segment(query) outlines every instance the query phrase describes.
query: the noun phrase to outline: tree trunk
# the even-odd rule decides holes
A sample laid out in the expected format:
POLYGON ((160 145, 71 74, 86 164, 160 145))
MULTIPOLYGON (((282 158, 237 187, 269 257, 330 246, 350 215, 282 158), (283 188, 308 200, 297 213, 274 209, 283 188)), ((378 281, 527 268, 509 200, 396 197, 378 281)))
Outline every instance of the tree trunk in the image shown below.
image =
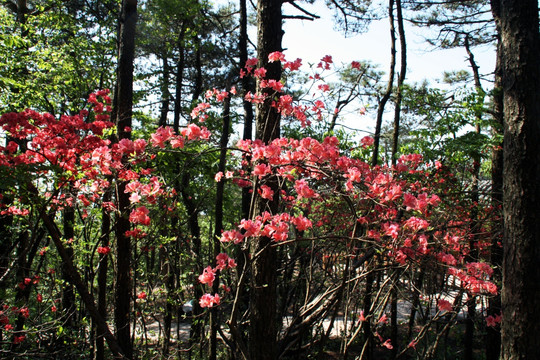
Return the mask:
POLYGON ((168 60, 168 56, 166 51, 164 51, 161 57, 163 69, 161 89, 161 106, 160 113, 159 126, 167 126, 167 119, 169 111, 170 100, 169 85, 169 76, 170 72, 168 60))
POLYGON ((181 101, 183 81, 183 75, 185 64, 185 56, 183 44, 183 38, 185 31, 183 25, 182 27, 178 42, 178 58, 176 66, 176 74, 174 106, 174 112, 173 129, 178 135, 180 126, 181 106, 181 101))
MULTIPOLYGON (((74 328, 74 316, 76 308, 74 290, 72 284, 68 281, 69 271, 63 263, 62 270, 62 275, 65 280, 62 291, 62 306, 65 318, 64 319, 65 326, 73 330, 74 328)), ((64 228, 64 237, 66 241, 74 238, 75 209, 71 207, 66 207, 63 212, 64 228)), ((69 256, 73 259, 74 253, 72 246, 67 246, 66 250, 69 256)))
MULTIPOLYGON (((201 231, 199 223, 199 210, 195 201, 193 200, 192 195, 189 190, 190 179, 191 175, 189 171, 185 171, 182 176, 182 184, 181 193, 184 204, 186 207, 188 218, 187 222, 191 237, 190 247, 191 245, 191 254, 194 259, 194 265, 192 282, 194 290, 194 298, 199 299, 202 297, 203 293, 197 274, 201 272, 202 268, 201 255, 201 231)), ((190 340, 190 349, 202 339, 202 322, 199 315, 203 312, 197 300, 193 304, 190 340)))
MULTIPOLYGON (((277 295, 276 288, 277 272, 276 249, 269 246, 272 240, 267 237, 260 237, 252 240, 251 246, 252 266, 252 275, 250 307, 251 312, 249 348, 252 359, 276 359, 277 350, 276 317, 277 295)), ((280 62, 268 63, 268 56, 271 52, 281 51, 282 27, 281 1, 265 0, 259 0, 257 8, 258 66, 267 69, 266 79, 280 80, 282 71, 280 62)), ((258 104, 256 110, 256 130, 255 137, 267 144, 280 136, 280 114, 271 105, 273 99, 269 96, 262 104, 258 104)), ((277 182, 275 178, 267 183, 274 192, 274 200, 268 201, 257 195, 254 204, 253 214, 258 215, 267 210, 274 214, 278 211, 278 204, 279 194, 277 182)))
MULTIPOLYGON (((479 192, 480 162, 481 162, 480 149, 472 154, 473 164, 473 168, 471 190, 471 205, 472 207, 470 215, 471 221, 470 229, 471 233, 469 243, 469 253, 466 257, 467 262, 476 262, 479 260, 478 256, 477 239, 480 227, 478 210, 479 192)), ((469 295, 466 303, 467 309, 467 317, 465 323, 466 327, 464 337, 464 360, 473 360, 474 334, 476 311, 476 296, 469 295)), ((471 67, 476 91, 479 96, 478 102, 484 103, 485 92, 482 87, 480 77, 479 68, 474 58, 474 55, 471 50, 468 33, 465 37, 464 45, 468 55, 468 60, 471 67)), ((480 124, 482 120, 482 112, 476 112, 475 122, 476 134, 481 134, 481 128, 480 124)))
MULTIPOLYGON (((239 54, 240 68, 245 67, 248 57, 247 11, 246 0, 240 0, 240 23, 239 46, 239 54)), ((246 100, 243 100, 243 112, 244 116, 243 123, 243 133, 242 138, 245 140, 252 140, 253 136, 254 111, 252 103, 246 100)), ((248 255, 247 245, 236 247, 234 256, 237 262, 237 279, 246 278, 249 272, 248 255)), ((251 203, 253 194, 251 187, 242 187, 241 210, 241 219, 250 219, 251 203)), ((237 289, 238 295, 235 300, 235 305, 234 309, 243 312, 247 309, 249 302, 249 296, 245 286, 237 289)), ((240 79, 242 99, 245 99, 247 92, 255 93, 255 85, 251 76, 245 76, 240 79)), ((245 339, 241 339, 242 334, 238 331, 231 331, 232 337, 235 344, 235 350, 246 349, 245 339)), ((246 173, 251 173, 250 162, 250 158, 244 156, 242 168, 246 173)), ((236 315, 231 318, 236 320, 236 315)), ((236 328, 236 323, 231 325, 236 328)))
POLYGON ((540 221, 538 221, 538 205, 540 201, 540 189, 538 185, 540 178, 540 64, 540 49, 537 0, 501 0, 501 34, 503 58, 504 138, 504 182, 503 187, 504 245, 502 305, 503 310, 502 333, 502 359, 540 359, 540 348, 537 343, 540 330, 540 269, 540 221))
MULTIPOLYGON (((131 297, 132 293, 130 272, 131 266, 131 239, 124 234, 131 228, 128 217, 130 203, 128 194, 124 193, 126 182, 117 182, 116 197, 118 204, 119 215, 116 222, 115 233, 117 242, 116 247, 117 262, 115 288, 115 306, 114 310, 116 331, 118 342, 126 357, 131 359, 133 351, 130 333, 131 309, 131 297)), ((120 20, 120 37, 118 57, 118 73, 117 116, 116 120, 118 139, 130 138, 130 130, 132 123, 133 85, 133 75, 135 51, 135 34, 137 15, 137 0, 124 0, 122 4, 122 14, 120 20)))
MULTIPOLYGON (((244 67, 248 59, 248 50, 247 45, 248 41, 247 28, 247 17, 246 0, 240 0, 240 30, 239 43, 240 63, 240 67, 244 67)), ((248 140, 252 140, 253 124, 254 116, 252 103, 245 100, 243 101, 244 117, 243 139, 248 140)), ((242 188, 242 219, 248 219, 250 215, 251 193, 249 188, 242 188)), ((252 93, 256 92, 254 88, 252 78, 248 76, 244 76, 241 80, 242 88, 242 98, 244 99, 246 94, 251 91, 252 93)), ((240 262, 238 267, 242 269, 240 262)), ((238 258, 240 259, 244 256, 240 256, 238 258)))
POLYGON ((397 89, 394 113, 394 128, 392 146, 392 164, 395 165, 397 160, 398 146, 400 124, 401 106, 403 86, 406 77, 407 63, 407 54, 405 33, 403 21, 401 0, 396 0, 398 31, 400 42, 400 72, 398 78, 397 89))
POLYGON ((374 265, 370 261, 370 264, 366 266, 366 271, 369 271, 366 277, 365 292, 363 295, 363 310, 366 317, 366 321, 362 325, 363 336, 364 342, 364 348, 363 352, 365 355, 365 359, 372 360, 373 358, 373 341, 371 321, 371 316, 372 299, 373 287, 375 280, 375 276, 373 271, 374 265))
MULTIPOLYGON (((69 269, 67 268, 65 263, 62 263, 61 272, 62 270, 62 277, 64 281, 62 285, 62 321, 65 327, 68 331, 62 333, 57 340, 59 344, 64 344, 71 343, 74 338, 76 338, 75 313, 77 309, 74 288, 69 279, 69 269)), ((63 217, 64 239, 66 242, 66 251, 70 259, 74 260, 74 249, 71 245, 75 235, 74 229, 75 217, 75 211, 73 207, 66 207, 63 212, 63 217)))
POLYGON ((118 135, 119 139, 130 138, 130 132, 126 131, 126 127, 131 127, 132 123, 133 89, 133 75, 135 52, 135 35, 137 15, 137 0, 123 0, 122 7, 122 13, 120 21, 118 60, 118 66, 117 75, 118 79, 116 120, 118 135))
POLYGON ((162 349, 164 358, 167 358, 169 354, 171 335, 172 318, 174 309, 173 304, 172 294, 174 293, 174 274, 172 260, 172 248, 171 250, 167 244, 167 247, 163 247, 161 251, 166 248, 168 249, 165 254, 160 253, 160 257, 164 256, 166 259, 166 263, 164 264, 166 275, 165 273, 164 281, 166 289, 166 304, 164 320, 164 334, 163 347, 162 349))
MULTIPOLYGON (((424 264, 420 264, 418 274, 416 278, 411 279, 414 283, 412 290, 411 311, 409 315, 408 324, 407 337, 407 341, 413 340, 413 333, 415 322, 417 312, 421 305, 420 297, 422 288, 424 283, 424 278, 426 270, 424 264)), ((413 276, 415 275, 413 272, 413 276)))
POLYGON ((396 42, 394 19, 394 4, 395 0, 389 0, 388 10, 390 25, 391 47, 391 58, 388 82, 387 83, 387 87, 383 96, 379 102, 377 110, 376 124, 374 136, 374 151, 372 159, 372 166, 377 165, 379 158, 380 135, 381 131, 384 111, 385 106, 390 97, 392 91, 395 73, 396 55, 396 50, 395 46, 396 42))
POLYGON ((203 90, 202 88, 203 82, 202 74, 201 41, 199 37, 196 37, 195 40, 195 78, 193 81, 192 104, 192 106, 197 103, 198 99, 201 94, 203 90))
MULTIPOLYGON (((98 312, 105 321, 107 318, 107 296, 108 292, 107 285, 108 259, 108 254, 99 254, 99 264, 97 277, 98 287, 98 312)), ((109 247, 109 235, 111 228, 111 214, 106 209, 102 209, 102 219, 101 230, 100 245, 104 247, 109 247)), ((95 360, 105 360, 104 345, 104 335, 96 330, 95 339, 95 360)), ((102 200, 106 202, 111 200, 111 191, 106 191, 102 200)))
POLYGON ((391 343, 393 347, 391 350, 391 359, 396 359, 398 355, 399 342, 398 313, 398 291, 397 287, 394 283, 391 290, 390 313, 391 311, 391 323, 390 325, 391 329, 391 333, 390 337, 391 339, 391 343))
MULTIPOLYGON (((224 188, 225 182, 223 178, 221 181, 217 182, 215 210, 215 226, 213 244, 214 260, 221 251, 220 237, 223 230, 223 214, 224 188)), ((231 100, 229 96, 224 100, 223 121, 222 132, 220 142, 220 158, 218 168, 219 172, 225 173, 226 167, 227 146, 229 137, 230 121, 230 104, 231 100)), ((210 337, 210 351, 209 360, 216 360, 217 344, 217 333, 219 325, 218 320, 218 311, 216 308, 212 308, 210 314, 210 328, 211 332, 210 337)), ((213 286, 213 292, 217 293, 219 289, 219 273, 217 273, 213 286)))

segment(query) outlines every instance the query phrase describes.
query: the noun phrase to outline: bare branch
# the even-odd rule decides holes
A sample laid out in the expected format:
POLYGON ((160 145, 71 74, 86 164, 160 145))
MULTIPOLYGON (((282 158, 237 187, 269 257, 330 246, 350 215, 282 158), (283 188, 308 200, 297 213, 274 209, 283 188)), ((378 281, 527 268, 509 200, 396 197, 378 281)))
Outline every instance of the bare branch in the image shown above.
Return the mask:
MULTIPOLYGON (((295 1, 293 0, 285 0, 284 3, 288 3, 292 5, 294 7, 308 16, 310 18, 306 18, 304 19, 313 21, 312 20, 318 19, 321 17, 308 11, 301 7, 302 6, 297 5, 295 1)), ((285 16, 284 16, 284 18, 290 18, 285 16)))

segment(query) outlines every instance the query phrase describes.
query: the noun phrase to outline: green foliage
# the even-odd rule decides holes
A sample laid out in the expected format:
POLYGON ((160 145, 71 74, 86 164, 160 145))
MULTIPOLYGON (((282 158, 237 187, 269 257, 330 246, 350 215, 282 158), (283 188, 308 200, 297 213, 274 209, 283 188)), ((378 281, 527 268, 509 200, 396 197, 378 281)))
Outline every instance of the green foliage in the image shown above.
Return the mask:
POLYGON ((438 160, 450 166, 456 166, 460 167, 477 159, 487 159, 488 150, 494 145, 493 140, 488 134, 493 121, 487 113, 484 101, 485 94, 464 89, 453 92, 432 88, 425 83, 417 86, 406 86, 404 90, 403 107, 406 131, 402 139, 401 153, 421 153, 428 162, 438 160), (477 129, 483 129, 480 133, 477 129))
MULTIPOLYGON (((234 62, 234 57, 237 52, 235 44, 236 26, 235 19, 230 14, 231 9, 227 7, 214 9, 208 1, 193 0, 181 1, 152 0, 145 3, 140 12, 141 19, 137 34, 138 50, 142 60, 136 73, 137 83, 141 84, 140 103, 148 102, 152 103, 156 97, 172 102, 177 94, 181 94, 180 109, 175 109, 189 122, 187 115, 197 100, 194 96, 201 96, 196 92, 214 88, 222 89, 231 87, 232 79, 238 72, 238 68, 234 62), (178 83, 178 74, 179 70, 183 79, 182 83, 178 83)), ((150 109, 152 116, 158 114, 154 109, 150 109)))
POLYGON ((0 7, 0 87, 8 90, 0 92, 0 112, 21 111, 27 108, 58 114, 70 114, 83 108, 89 93, 99 88, 111 88, 114 71, 115 41, 114 13, 106 12, 103 6, 115 4, 115 1, 105 1, 100 5, 89 2, 85 5, 66 7, 63 1, 49 0, 30 9, 23 19, 18 19, 17 14, 4 7, 0 7))
POLYGON ((435 2, 431 1, 414 2, 404 5, 414 11, 413 15, 413 20, 416 25, 428 27, 434 30, 434 37, 426 40, 432 45, 444 49, 462 47, 467 40, 471 46, 482 45, 495 42, 495 35, 494 22, 491 16, 491 11, 489 2, 482 0, 470 0, 466 1, 439 1, 435 2))

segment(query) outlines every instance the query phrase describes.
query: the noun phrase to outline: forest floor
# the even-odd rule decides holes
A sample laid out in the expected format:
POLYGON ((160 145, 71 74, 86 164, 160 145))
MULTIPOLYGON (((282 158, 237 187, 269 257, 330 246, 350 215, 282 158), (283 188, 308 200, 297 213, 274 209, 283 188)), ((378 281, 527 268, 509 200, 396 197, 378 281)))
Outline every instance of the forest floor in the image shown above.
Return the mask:
MULTIPOLYGON (((162 320, 152 319, 147 319, 144 325, 139 323, 136 329, 136 336, 143 339, 149 343, 156 343, 164 337, 164 329, 162 320)), ((179 322, 173 321, 171 325, 171 340, 175 340, 179 338, 181 342, 187 342, 189 339, 191 326, 189 317, 179 322)), ((345 332, 350 331, 351 325, 351 319, 346 319, 342 316, 338 315, 334 320, 333 326, 330 334, 330 338, 336 338, 342 336, 345 332)), ((406 301, 399 301, 397 309, 398 318, 398 322, 402 323, 408 320, 411 312, 411 303, 406 301)), ((328 318, 323 321, 322 325, 325 332, 327 331, 331 323, 331 318, 328 318)), ((284 317, 283 322, 284 329, 288 326, 293 319, 290 317, 284 317)), ((465 314, 463 310, 458 316, 458 318, 464 318, 465 314)))

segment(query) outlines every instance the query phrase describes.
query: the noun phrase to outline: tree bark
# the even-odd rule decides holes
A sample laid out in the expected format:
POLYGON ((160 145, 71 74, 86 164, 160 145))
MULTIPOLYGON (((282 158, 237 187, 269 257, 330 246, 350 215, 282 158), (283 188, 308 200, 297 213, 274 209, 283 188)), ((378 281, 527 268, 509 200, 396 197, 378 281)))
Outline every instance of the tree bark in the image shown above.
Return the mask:
MULTIPOLYGON (((248 59, 248 52, 247 17, 246 0, 240 0, 240 31, 239 42, 240 68, 244 67, 248 59)), ((252 140, 254 114, 251 102, 243 100, 244 119, 243 140, 252 140)), ((242 219, 248 219, 250 215, 251 193, 249 188, 242 188, 242 219)), ((255 91, 252 80, 250 76, 245 76, 241 79, 242 89, 242 98, 244 99, 246 94, 251 91, 253 94, 255 91)), ((242 255, 237 258, 241 259, 242 255)), ((241 269, 240 264, 238 264, 241 269)))
MULTIPOLYGON (((194 290, 194 298, 199 299, 203 296, 203 291, 197 275, 201 272, 202 267, 201 254, 201 230, 199 222, 199 212, 198 205, 193 199, 189 188, 191 180, 191 175, 189 171, 185 171, 182 176, 182 182, 181 193, 183 201, 187 211, 188 218, 187 222, 191 237, 190 246, 191 254, 194 258, 194 265, 192 282, 194 290)), ((197 300, 193 304, 190 340, 190 349, 201 340, 202 332, 202 323, 198 316, 203 312, 197 300)))
POLYGON ((165 273, 164 280, 166 291, 166 300, 164 322, 164 334, 163 345, 162 350, 164 358, 167 358, 169 354, 171 335, 172 318, 174 309, 173 306, 173 302, 171 298, 174 290, 175 290, 174 283, 174 275, 171 252, 172 252, 169 246, 161 248, 160 257, 166 257, 166 263, 162 265, 161 269, 165 268, 165 273), (165 253, 164 249, 168 249, 165 253))
POLYGON ((392 164, 395 166, 397 159, 400 124, 401 106, 403 86, 406 77, 407 63, 407 53, 405 32, 404 28, 402 10, 401 0, 396 0, 396 7, 398 30, 400 45, 400 72, 398 78, 394 115, 394 128, 392 146, 392 164))
MULTIPOLYGON (((481 163, 480 148, 472 155, 473 165, 473 169, 471 185, 471 204, 472 208, 470 214, 471 221, 470 230, 471 232, 469 240, 469 253, 466 257, 466 261, 471 262, 476 262, 479 260, 478 256, 477 239, 480 225, 479 222, 478 205, 479 199, 480 161, 481 163)), ((466 302, 467 312, 467 317, 465 321, 464 348, 464 360, 471 360, 474 358, 473 353, 476 310, 476 297, 469 293, 469 296, 466 302)), ((484 103, 485 92, 482 87, 480 78, 479 67, 476 63, 474 56, 470 47, 469 35, 465 34, 464 46, 468 55, 468 60, 471 67, 476 91, 479 96, 478 102, 484 103)), ((475 123, 476 134, 481 134, 481 130, 482 112, 476 112, 475 123)))
MULTIPOLYGON (((65 325, 72 330, 74 329, 74 316, 76 308, 74 290, 72 284, 67 281, 69 275, 69 271, 63 263, 62 268, 62 275, 66 282, 63 286, 62 293, 62 305, 65 316, 65 325)), ((70 207, 66 207, 63 212, 64 230, 64 236, 66 241, 68 241, 74 237, 75 210, 70 207)), ((71 246, 67 246, 66 251, 72 260, 74 256, 74 251, 71 246)))
POLYGON ((501 0, 501 36, 503 56, 504 140, 504 178, 503 182, 504 248, 502 304, 503 311, 502 330, 502 359, 540 359, 540 346, 538 346, 538 336, 540 329, 540 269, 540 224, 538 220, 540 193, 538 183, 540 179, 540 48, 537 0, 501 0))
MULTIPOLYGON (((277 296, 276 284, 277 258, 275 248, 271 247, 271 239, 267 237, 260 237, 251 240, 252 274, 250 312, 251 316, 250 321, 249 347, 251 358, 263 360, 276 359, 277 349, 277 335, 276 318, 277 296)), ((280 62, 268 63, 268 55, 275 51, 281 51, 282 27, 281 1, 267 0, 259 0, 257 8, 258 60, 258 66, 267 69, 266 79, 280 80, 282 71, 280 62)), ((271 105, 273 99, 269 96, 263 103, 257 105, 256 112, 256 130, 255 137, 267 144, 280 136, 280 114, 271 105)), ((277 182, 270 180, 267 184, 274 192, 274 200, 268 201, 257 195, 252 213, 257 216, 266 210, 274 214, 278 211, 278 202, 279 194, 277 182)))
POLYGON ((198 36, 194 38, 195 54, 194 64, 195 70, 195 77, 193 81, 192 102, 192 107, 197 103, 198 99, 201 94, 203 90, 202 86, 203 86, 202 64, 201 41, 198 36))
MULTIPOLYGON (((125 191, 126 182, 117 182, 116 197, 118 204, 119 215, 115 226, 117 265, 115 288, 115 306, 114 311, 115 325, 118 342, 126 357, 132 359, 133 350, 130 333, 131 309, 131 296, 132 292, 130 272, 131 266, 131 239, 125 234, 130 228, 128 213, 130 204, 128 195, 125 191)), ((132 122, 133 90, 133 75, 135 51, 135 35, 137 15, 137 0, 123 0, 122 5, 122 12, 120 22, 120 38, 118 56, 118 82, 116 120, 118 139, 130 138, 132 122)))
POLYGON ((185 31, 184 26, 182 27, 178 41, 178 58, 176 66, 176 74, 174 106, 174 112, 173 129, 178 135, 180 126, 181 106, 181 101, 183 81, 183 75, 185 64, 185 56, 183 43, 183 39, 185 31))
POLYGON ((117 100, 117 129, 119 139, 130 138, 130 132, 126 131, 126 127, 131 127, 132 117, 133 95, 133 75, 135 52, 135 35, 137 15, 137 0, 123 0, 122 7, 122 13, 120 21, 118 60, 118 71, 117 75, 118 79, 117 100))
MULTIPOLYGON (((108 261, 108 254, 99 254, 99 264, 97 277, 98 289, 98 311, 101 317, 106 321, 107 317, 107 283, 108 261)), ((105 247, 109 247, 109 239, 111 228, 111 214, 106 209, 102 209, 102 218, 100 242, 101 246, 105 247)), ((96 331, 95 342, 95 353, 94 360, 105 360, 103 333, 96 331)), ((104 202, 111 200, 111 191, 106 191, 103 198, 104 202)))
MULTIPOLYGON (((215 218, 215 226, 213 244, 213 260, 217 257, 221 251, 221 244, 220 239, 223 228, 223 210, 225 183, 224 178, 221 181, 217 182, 216 189, 215 218)), ((218 168, 218 172, 225 173, 227 156, 227 147, 230 129, 230 104, 231 100, 228 96, 224 101, 223 120, 222 132, 220 142, 220 156, 218 168)), ((217 334, 219 325, 218 320, 218 309, 212 307, 210 314, 210 349, 209 360, 215 360, 217 353, 217 334)), ((217 293, 219 289, 219 273, 217 273, 213 286, 213 292, 217 293)))
POLYGON ((385 106, 389 99, 392 92, 395 74, 396 54, 396 47, 395 49, 396 40, 394 20, 394 6, 395 0, 389 0, 388 10, 390 25, 391 47, 391 58, 388 82, 387 83, 387 87, 378 105, 377 111, 376 124, 374 136, 374 150, 372 160, 372 166, 377 165, 379 158, 379 154, 380 136, 382 125, 384 110, 385 106))
MULTIPOLYGON (((250 76, 245 76, 240 78, 243 110, 243 133, 242 138, 245 140, 252 140, 253 136, 254 111, 253 104, 244 98, 248 92, 255 93, 255 84, 253 80, 250 76)), ((248 24, 246 0, 240 0, 240 23, 239 46, 239 68, 245 67, 248 57, 248 39, 247 26, 248 24)), ((246 278, 249 271, 247 257, 248 259, 248 250, 246 245, 236 247, 234 256, 237 262, 237 279, 246 278)), ((251 187, 242 187, 241 210, 241 219, 250 219, 250 215, 252 198, 253 195, 251 187)), ((234 310, 242 312, 248 307, 249 301, 249 296, 247 292, 247 287, 237 288, 238 294, 235 300, 234 310)), ((239 331, 231 331, 232 338, 235 347, 235 351, 242 353, 246 348, 245 339, 241 338, 244 334, 239 331)), ((249 157, 243 155, 242 169, 247 173, 251 172, 249 157)), ((238 324, 234 323, 229 325, 235 329, 238 324)), ((236 321, 236 316, 232 316, 231 319, 236 321)))
POLYGON ((161 106, 160 113, 159 126, 167 126, 167 121, 169 110, 170 101, 169 84, 169 78, 170 70, 168 61, 168 55, 165 49, 161 57, 163 69, 161 89, 161 106))

